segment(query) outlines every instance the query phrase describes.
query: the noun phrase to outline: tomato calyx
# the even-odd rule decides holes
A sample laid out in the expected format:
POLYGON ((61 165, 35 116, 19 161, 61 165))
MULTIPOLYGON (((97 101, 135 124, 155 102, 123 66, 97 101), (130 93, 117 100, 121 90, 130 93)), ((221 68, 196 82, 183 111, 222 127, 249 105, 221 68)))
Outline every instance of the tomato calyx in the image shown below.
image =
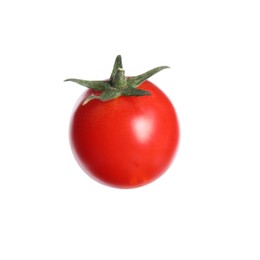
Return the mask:
POLYGON ((101 80, 93 81, 71 78, 64 80, 74 82, 83 86, 97 91, 101 91, 101 94, 99 95, 92 94, 86 98, 82 104, 83 105, 87 104, 90 101, 94 99, 98 99, 102 101, 106 101, 111 100, 117 98, 121 96, 141 96, 150 95, 152 94, 148 91, 136 88, 146 80, 155 74, 164 69, 169 68, 168 66, 162 66, 154 68, 144 73, 137 76, 129 77, 125 77, 125 72, 122 65, 122 60, 121 55, 118 55, 115 60, 112 72, 109 80, 101 80))

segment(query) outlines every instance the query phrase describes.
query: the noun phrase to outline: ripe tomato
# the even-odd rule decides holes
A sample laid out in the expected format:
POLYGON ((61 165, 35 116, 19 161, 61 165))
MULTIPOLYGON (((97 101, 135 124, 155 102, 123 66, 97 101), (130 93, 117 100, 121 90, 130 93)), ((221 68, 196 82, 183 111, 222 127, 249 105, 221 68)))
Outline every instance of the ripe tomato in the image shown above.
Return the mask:
POLYGON ((136 88, 139 90, 149 91, 149 95, 139 96, 122 96, 106 101, 102 101, 98 99, 94 99, 88 102, 84 105, 85 100, 92 96, 99 96, 101 92, 91 89, 85 91, 78 101, 72 116, 70 128, 70 141, 73 153, 81 168, 93 178, 99 182, 113 187, 122 188, 135 188, 149 183, 153 181, 163 174, 169 167, 175 155, 179 139, 179 129, 177 117, 175 110, 172 104, 165 94, 157 87, 149 81, 145 80, 136 88))

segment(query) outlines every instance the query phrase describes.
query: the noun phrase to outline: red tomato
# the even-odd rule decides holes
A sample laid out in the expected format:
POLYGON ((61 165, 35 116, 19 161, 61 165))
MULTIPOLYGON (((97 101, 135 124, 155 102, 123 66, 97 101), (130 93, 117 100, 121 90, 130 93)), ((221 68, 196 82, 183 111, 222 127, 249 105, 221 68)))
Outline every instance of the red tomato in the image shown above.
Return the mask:
POLYGON ((113 187, 122 188, 135 188, 149 183, 153 181, 163 174, 169 167, 176 153, 179 137, 179 129, 177 117, 175 110, 172 104, 165 94, 150 81, 146 80, 136 88, 149 91, 151 95, 141 96, 121 96, 112 100, 106 101, 94 99, 84 105, 81 105, 87 97, 98 92, 91 90, 84 92, 75 108, 71 121, 70 132, 70 139, 72 150, 77 161, 83 170, 96 180, 102 183, 113 187))

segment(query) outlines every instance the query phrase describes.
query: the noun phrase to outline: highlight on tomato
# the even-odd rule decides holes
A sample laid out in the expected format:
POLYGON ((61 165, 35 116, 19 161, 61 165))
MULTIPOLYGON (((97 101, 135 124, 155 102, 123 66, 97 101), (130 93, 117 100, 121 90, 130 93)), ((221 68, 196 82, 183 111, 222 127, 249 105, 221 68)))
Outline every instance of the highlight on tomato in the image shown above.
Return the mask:
POLYGON ((179 141, 179 126, 176 112, 174 106, 166 95, 154 84, 148 80, 151 76, 168 67, 166 66, 157 67, 137 76, 130 77, 126 77, 122 64, 122 60, 120 54, 116 58, 110 78, 106 80, 91 81, 72 78, 65 80, 77 83, 88 88, 82 95, 77 102, 71 118, 70 129, 70 142, 73 154, 80 167, 91 177, 95 180, 106 185, 117 188, 135 188, 148 184, 160 177, 170 166, 176 154, 179 141))

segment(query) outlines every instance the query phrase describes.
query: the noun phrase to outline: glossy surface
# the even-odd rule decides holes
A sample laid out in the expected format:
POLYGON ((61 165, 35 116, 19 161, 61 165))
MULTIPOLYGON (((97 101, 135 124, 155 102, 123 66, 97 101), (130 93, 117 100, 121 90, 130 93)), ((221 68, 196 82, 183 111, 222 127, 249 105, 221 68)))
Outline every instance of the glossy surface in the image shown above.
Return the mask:
POLYGON ((179 128, 176 113, 170 101, 162 91, 149 81, 145 81, 139 88, 150 91, 151 96, 135 97, 122 97, 109 101, 93 100, 83 106, 81 105, 85 98, 94 91, 89 90, 84 93, 77 104, 71 121, 70 136, 71 144, 74 155, 79 164, 86 173, 96 180, 104 184, 119 188, 132 188, 144 185, 154 180, 163 174, 170 165, 176 152, 179 138, 179 128))

